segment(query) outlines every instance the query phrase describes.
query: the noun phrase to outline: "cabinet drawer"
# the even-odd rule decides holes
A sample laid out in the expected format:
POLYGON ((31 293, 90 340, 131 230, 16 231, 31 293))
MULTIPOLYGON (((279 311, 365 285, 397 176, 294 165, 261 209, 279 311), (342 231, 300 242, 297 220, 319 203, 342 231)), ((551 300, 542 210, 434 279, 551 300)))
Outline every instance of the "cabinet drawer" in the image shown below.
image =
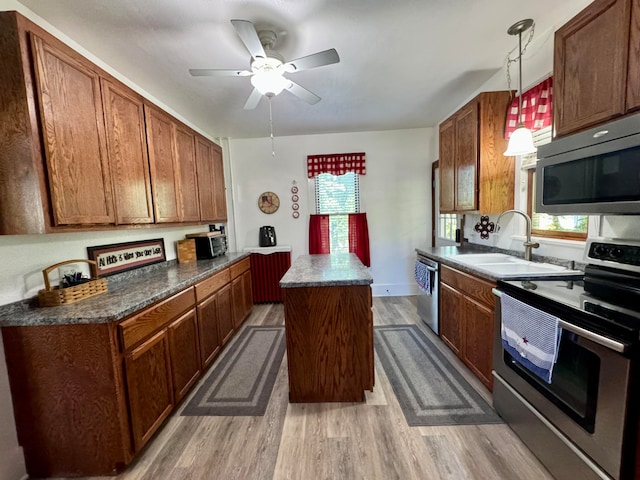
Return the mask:
POLYGON ((200 282, 195 287, 196 299, 198 303, 205 299, 213 293, 231 281, 230 270, 227 268, 200 282))
POLYGON ((493 308, 495 300, 491 288, 495 288, 496 284, 456 270, 442 264, 441 271, 441 281, 470 297, 492 308, 493 308))
POLYGON ((124 350, 128 350, 144 339, 165 326, 178 316, 190 308, 194 307, 195 303, 194 288, 191 287, 147 309, 131 318, 120 323, 119 328, 120 333, 124 350))
POLYGON ((250 268, 250 257, 248 257, 230 266, 231 279, 234 279, 250 268))

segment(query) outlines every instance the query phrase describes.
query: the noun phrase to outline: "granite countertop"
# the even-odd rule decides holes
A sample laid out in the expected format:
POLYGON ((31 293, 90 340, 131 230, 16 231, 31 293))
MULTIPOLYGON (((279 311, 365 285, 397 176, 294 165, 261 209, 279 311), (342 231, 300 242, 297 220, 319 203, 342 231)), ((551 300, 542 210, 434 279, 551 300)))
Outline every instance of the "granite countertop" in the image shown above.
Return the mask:
POLYGON ((72 304, 53 307, 37 307, 37 298, 0 306, 0 327, 100 323, 106 323, 123 319, 141 309, 182 290, 250 255, 249 253, 229 253, 213 259, 180 264, 175 261, 166 262, 107 277, 108 292, 72 304))
MULTIPOLYGON (((464 246, 452 246, 432 247, 416 248, 415 251, 419 254, 445 265, 450 266, 462 271, 491 280, 495 281, 503 279, 504 277, 476 268, 472 265, 466 264, 459 261, 455 258, 466 254, 489 253, 503 253, 521 258, 525 257, 523 252, 506 250, 495 247, 486 247, 481 245, 471 244, 464 244, 464 246)), ((564 266, 568 266, 569 261, 564 259, 537 255, 533 255, 533 261, 538 262, 549 263, 564 266)), ((575 261, 575 269, 584 270, 585 265, 575 261)), ((522 276, 523 280, 526 277, 522 276)))
POLYGON ((282 278, 279 285, 283 288, 340 286, 367 285, 373 284, 373 279, 368 270, 355 254, 349 253, 339 254, 305 255, 297 258, 282 278))

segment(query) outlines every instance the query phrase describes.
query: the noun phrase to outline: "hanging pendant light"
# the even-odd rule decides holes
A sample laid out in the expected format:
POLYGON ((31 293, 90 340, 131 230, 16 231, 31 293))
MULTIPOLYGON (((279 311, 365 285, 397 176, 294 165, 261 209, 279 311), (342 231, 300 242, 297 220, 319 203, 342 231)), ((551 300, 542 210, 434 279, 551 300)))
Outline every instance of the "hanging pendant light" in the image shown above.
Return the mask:
POLYGON ((505 156, 513 156, 529 154, 537 150, 533 143, 532 132, 523 125, 522 120, 522 33, 531 27, 534 23, 532 19, 527 19, 517 22, 508 29, 508 34, 513 35, 518 35, 518 45, 519 53, 518 57, 519 71, 519 85, 518 126, 514 132, 510 136, 507 149, 504 153, 505 156))

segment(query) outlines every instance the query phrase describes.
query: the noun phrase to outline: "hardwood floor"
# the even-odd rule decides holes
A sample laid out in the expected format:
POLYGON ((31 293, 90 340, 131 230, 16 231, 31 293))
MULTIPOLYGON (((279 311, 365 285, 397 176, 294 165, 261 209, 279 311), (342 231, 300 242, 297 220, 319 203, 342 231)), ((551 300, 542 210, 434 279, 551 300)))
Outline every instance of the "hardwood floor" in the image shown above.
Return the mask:
MULTIPOLYGON (((180 417, 181 408, 170 418, 134 464, 116 478, 124 480, 153 479, 252 479, 293 479, 298 480, 333 479, 430 479, 553 480, 551 476, 506 425, 408 427, 398 402, 380 364, 376 358, 376 385, 364 404, 340 403, 288 404, 287 365, 285 358, 281 366, 267 411, 263 417, 180 417)), ((481 395, 490 402, 490 394, 444 345, 421 322, 416 314, 415 297, 376 297, 373 302, 375 325, 416 323, 428 334, 481 395)), ((256 305, 246 325, 284 325, 283 305, 256 305)))

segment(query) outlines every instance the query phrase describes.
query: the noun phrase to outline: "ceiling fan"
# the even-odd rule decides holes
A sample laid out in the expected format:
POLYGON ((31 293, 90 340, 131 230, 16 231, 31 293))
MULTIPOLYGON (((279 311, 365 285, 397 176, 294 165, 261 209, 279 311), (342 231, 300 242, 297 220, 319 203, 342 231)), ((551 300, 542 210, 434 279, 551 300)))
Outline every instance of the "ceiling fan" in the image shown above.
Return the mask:
POLYGON ((251 70, 189 69, 191 76, 236 76, 241 77, 250 76, 254 88, 243 108, 248 110, 256 108, 263 94, 269 97, 277 95, 285 89, 306 102, 313 105, 320 101, 320 97, 290 80, 283 75, 287 73, 291 73, 340 62, 339 55, 334 48, 286 62, 280 53, 273 49, 277 38, 276 33, 268 30, 258 32, 251 21, 244 20, 230 20, 236 31, 251 55, 252 59, 250 65, 251 70))

